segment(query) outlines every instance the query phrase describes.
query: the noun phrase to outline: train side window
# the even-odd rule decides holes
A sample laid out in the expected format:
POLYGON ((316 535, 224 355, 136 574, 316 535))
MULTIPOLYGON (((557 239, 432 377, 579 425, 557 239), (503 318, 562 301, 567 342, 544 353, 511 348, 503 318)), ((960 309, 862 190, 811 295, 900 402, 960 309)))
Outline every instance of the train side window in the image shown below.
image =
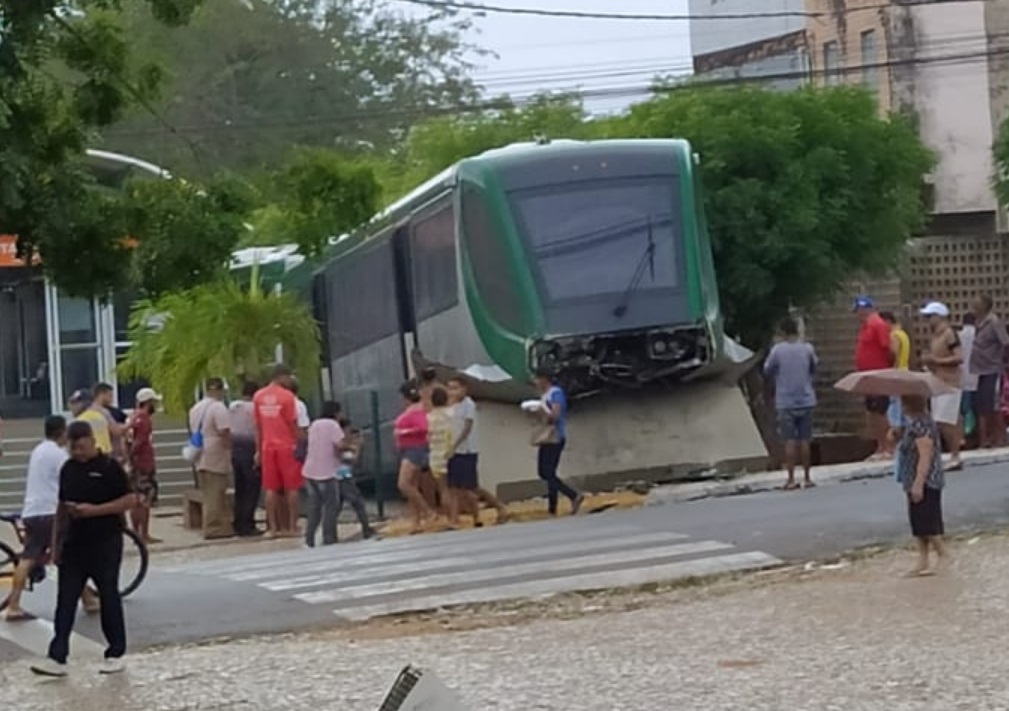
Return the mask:
POLYGON ((435 211, 421 216, 413 222, 411 227, 410 256, 412 270, 415 317, 418 322, 431 317, 458 304, 458 282, 456 268, 456 253, 454 219, 454 211, 451 204, 447 204, 435 211))
POLYGON ((328 290, 326 314, 331 357, 335 359, 400 332, 395 289, 390 288, 395 278, 392 243, 387 240, 358 253, 338 258, 327 267, 325 280, 328 290))
POLYGON ((462 195, 462 235, 473 272, 478 292, 488 307, 494 321, 512 333, 524 333, 524 328, 520 298, 512 273, 504 243, 506 236, 496 230, 482 191, 470 186, 465 186, 462 195))

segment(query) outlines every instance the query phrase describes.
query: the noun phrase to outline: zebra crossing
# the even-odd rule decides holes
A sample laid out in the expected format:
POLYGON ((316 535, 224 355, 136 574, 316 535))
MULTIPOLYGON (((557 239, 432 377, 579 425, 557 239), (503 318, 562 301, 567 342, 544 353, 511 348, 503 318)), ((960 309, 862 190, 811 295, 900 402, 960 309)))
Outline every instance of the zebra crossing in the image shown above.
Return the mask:
POLYGON ((385 615, 613 587, 627 587, 692 577, 776 566, 782 561, 764 552, 740 549, 728 542, 694 539, 684 534, 595 517, 571 519, 358 543, 187 565, 168 572, 222 579, 236 585, 249 585, 306 605, 327 606, 335 616, 352 622, 385 615))

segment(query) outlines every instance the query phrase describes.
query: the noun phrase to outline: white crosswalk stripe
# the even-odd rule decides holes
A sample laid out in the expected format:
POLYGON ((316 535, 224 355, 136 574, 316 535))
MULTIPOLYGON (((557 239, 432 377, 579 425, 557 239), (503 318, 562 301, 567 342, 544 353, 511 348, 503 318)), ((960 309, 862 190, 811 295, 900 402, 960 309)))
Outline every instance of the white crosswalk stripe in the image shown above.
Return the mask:
POLYGON ((361 620, 388 614, 614 587, 628 587, 683 578, 769 567, 782 563, 764 552, 738 550, 729 542, 693 539, 680 533, 586 519, 555 521, 354 544, 233 559, 224 564, 211 562, 179 567, 176 572, 208 576, 254 586, 306 604, 329 606, 335 615, 348 620, 361 620))

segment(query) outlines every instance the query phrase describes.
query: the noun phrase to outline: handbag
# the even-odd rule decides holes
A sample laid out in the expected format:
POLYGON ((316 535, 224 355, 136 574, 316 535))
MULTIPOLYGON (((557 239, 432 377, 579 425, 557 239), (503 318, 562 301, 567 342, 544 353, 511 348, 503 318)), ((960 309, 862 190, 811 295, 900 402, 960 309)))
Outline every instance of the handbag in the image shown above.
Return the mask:
POLYGON ((184 460, 191 464, 195 464, 199 458, 204 447, 204 443, 203 426, 207 413, 212 403, 208 403, 204 408, 195 430, 191 433, 187 443, 182 450, 182 456, 184 460))
POLYGON ((535 447, 551 444, 556 444, 560 443, 560 437, 556 425, 552 423, 538 423, 535 427, 530 438, 530 444, 535 447))

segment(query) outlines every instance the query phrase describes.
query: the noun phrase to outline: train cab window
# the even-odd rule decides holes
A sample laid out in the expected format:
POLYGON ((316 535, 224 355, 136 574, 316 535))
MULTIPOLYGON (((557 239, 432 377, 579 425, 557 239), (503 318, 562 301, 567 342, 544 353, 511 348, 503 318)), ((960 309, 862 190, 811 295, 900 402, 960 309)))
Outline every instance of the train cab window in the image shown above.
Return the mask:
POLYGON ((500 233, 495 227, 483 193, 472 186, 464 186, 462 194, 462 235, 478 292, 488 308, 494 321, 512 333, 522 333, 524 329, 520 295, 513 277, 504 243, 506 236, 500 233))
POLYGON ((446 204, 434 211, 419 215, 411 224, 410 254, 416 321, 421 321, 450 308, 458 303, 458 283, 456 267, 454 212, 451 204, 446 204))

